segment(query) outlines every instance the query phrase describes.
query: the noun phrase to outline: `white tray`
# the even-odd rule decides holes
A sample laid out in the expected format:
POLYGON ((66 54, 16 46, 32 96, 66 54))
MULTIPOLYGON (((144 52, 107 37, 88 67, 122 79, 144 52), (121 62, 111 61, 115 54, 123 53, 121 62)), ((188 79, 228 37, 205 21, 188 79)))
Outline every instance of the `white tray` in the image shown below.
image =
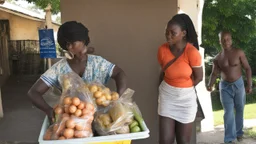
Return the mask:
POLYGON ((144 122, 144 126, 146 130, 142 132, 133 133, 127 134, 122 134, 106 136, 100 136, 88 138, 80 138, 65 140, 53 140, 47 141, 43 140, 43 137, 47 129, 48 123, 49 125, 48 119, 49 118, 45 117, 38 140, 39 144, 90 144, 104 142, 112 142, 117 141, 130 140, 145 139, 149 137, 149 132, 150 132, 145 123, 144 122))

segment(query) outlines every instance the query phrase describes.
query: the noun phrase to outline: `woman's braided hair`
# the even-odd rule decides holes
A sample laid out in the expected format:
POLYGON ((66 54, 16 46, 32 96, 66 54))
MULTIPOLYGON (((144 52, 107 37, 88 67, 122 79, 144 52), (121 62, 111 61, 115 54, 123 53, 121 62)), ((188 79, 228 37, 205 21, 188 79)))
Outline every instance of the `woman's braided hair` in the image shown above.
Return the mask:
POLYGON ((197 32, 196 34, 195 28, 192 21, 188 15, 184 14, 179 14, 175 15, 168 23, 168 27, 171 24, 176 24, 180 26, 182 30, 185 30, 187 34, 186 35, 185 39, 189 42, 193 44, 193 46, 197 48, 198 50, 199 48, 197 36, 197 32))

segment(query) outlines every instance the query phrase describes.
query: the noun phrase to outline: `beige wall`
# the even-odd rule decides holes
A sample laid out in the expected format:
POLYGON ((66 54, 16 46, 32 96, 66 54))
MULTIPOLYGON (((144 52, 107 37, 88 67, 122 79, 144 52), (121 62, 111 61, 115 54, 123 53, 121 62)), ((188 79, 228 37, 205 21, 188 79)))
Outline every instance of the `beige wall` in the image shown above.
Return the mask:
POLYGON ((195 26, 196 31, 198 31, 198 26, 197 28, 198 23, 198 19, 199 5, 199 0, 178 0, 179 13, 180 12, 184 12, 189 15, 191 19, 192 19, 195 26))
MULTIPOLYGON (((44 23, 45 22, 32 20, 18 16, 4 12, 5 11, 0 11, 0 20, 3 19, 8 19, 10 24, 10 39, 13 40, 38 40, 38 28, 42 28, 44 27, 44 23)), ((55 31, 57 31, 59 26, 55 25, 53 25, 54 32, 55 31)))
POLYGON ((96 52, 111 61, 119 65, 126 73, 128 77, 128 84, 130 88, 135 89, 136 93, 134 99, 139 106, 142 112, 147 124, 150 129, 150 138, 146 140, 134 141, 133 144, 156 144, 158 135, 157 114, 157 97, 158 77, 160 68, 157 62, 157 50, 160 45, 165 42, 164 31, 165 33, 165 25, 169 20, 177 11, 177 4, 176 0, 122 0, 124 1, 116 0, 109 0, 105 1, 99 0, 77 0, 76 2, 68 0, 61 0, 61 9, 63 22, 70 20, 75 20, 83 22, 90 29, 91 45, 96 48, 96 52))
POLYGON ((201 44, 201 35, 202 19, 202 11, 204 3, 204 0, 178 0, 178 12, 181 13, 185 13, 189 15, 193 22, 195 26, 196 32, 197 30, 198 36, 199 44, 201 44))

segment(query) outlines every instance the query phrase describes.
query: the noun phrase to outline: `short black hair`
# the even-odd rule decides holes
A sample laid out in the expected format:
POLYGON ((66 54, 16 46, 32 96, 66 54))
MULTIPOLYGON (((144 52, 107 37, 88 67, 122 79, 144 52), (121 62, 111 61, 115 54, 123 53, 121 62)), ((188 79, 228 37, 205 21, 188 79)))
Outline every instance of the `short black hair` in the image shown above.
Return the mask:
POLYGON ((67 47, 69 43, 72 43, 78 41, 83 41, 87 46, 90 42, 89 34, 88 36, 89 31, 82 23, 75 21, 69 21, 64 23, 59 27, 57 35, 57 40, 59 44, 62 49, 67 50, 67 47))
POLYGON ((228 35, 232 36, 231 32, 227 30, 223 30, 221 31, 220 31, 218 35, 220 39, 221 37, 221 36, 225 34, 230 34, 228 35))
POLYGON ((187 34, 186 35, 186 40, 191 43, 194 44, 192 45, 198 49, 199 49, 199 48, 197 36, 197 32, 196 34, 195 28, 192 21, 188 15, 186 14, 176 14, 176 15, 172 17, 172 19, 168 22, 167 26, 171 25, 172 24, 176 24, 180 26, 182 30, 185 30, 187 34))

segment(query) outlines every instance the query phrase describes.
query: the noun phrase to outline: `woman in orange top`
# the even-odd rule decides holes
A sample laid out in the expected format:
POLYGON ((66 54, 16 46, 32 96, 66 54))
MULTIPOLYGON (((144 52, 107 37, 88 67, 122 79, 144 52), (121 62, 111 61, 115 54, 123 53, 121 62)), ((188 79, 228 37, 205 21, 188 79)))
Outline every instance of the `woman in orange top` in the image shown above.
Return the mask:
POLYGON ((198 50, 199 48, 197 39, 197 35, 193 24, 191 20, 188 15, 184 14, 177 14, 168 22, 165 35, 168 42, 159 47, 158 54, 158 61, 162 68, 163 69, 171 60, 180 55, 176 61, 165 70, 165 74, 164 79, 161 83, 159 87, 159 103, 158 107, 159 121, 160 124, 159 129, 159 144, 173 144, 176 136, 177 144, 186 144, 190 143, 190 139, 192 134, 192 125, 195 119, 197 110, 196 93, 194 87, 202 80, 203 76, 203 71, 201 65, 201 58, 200 54, 198 50))

